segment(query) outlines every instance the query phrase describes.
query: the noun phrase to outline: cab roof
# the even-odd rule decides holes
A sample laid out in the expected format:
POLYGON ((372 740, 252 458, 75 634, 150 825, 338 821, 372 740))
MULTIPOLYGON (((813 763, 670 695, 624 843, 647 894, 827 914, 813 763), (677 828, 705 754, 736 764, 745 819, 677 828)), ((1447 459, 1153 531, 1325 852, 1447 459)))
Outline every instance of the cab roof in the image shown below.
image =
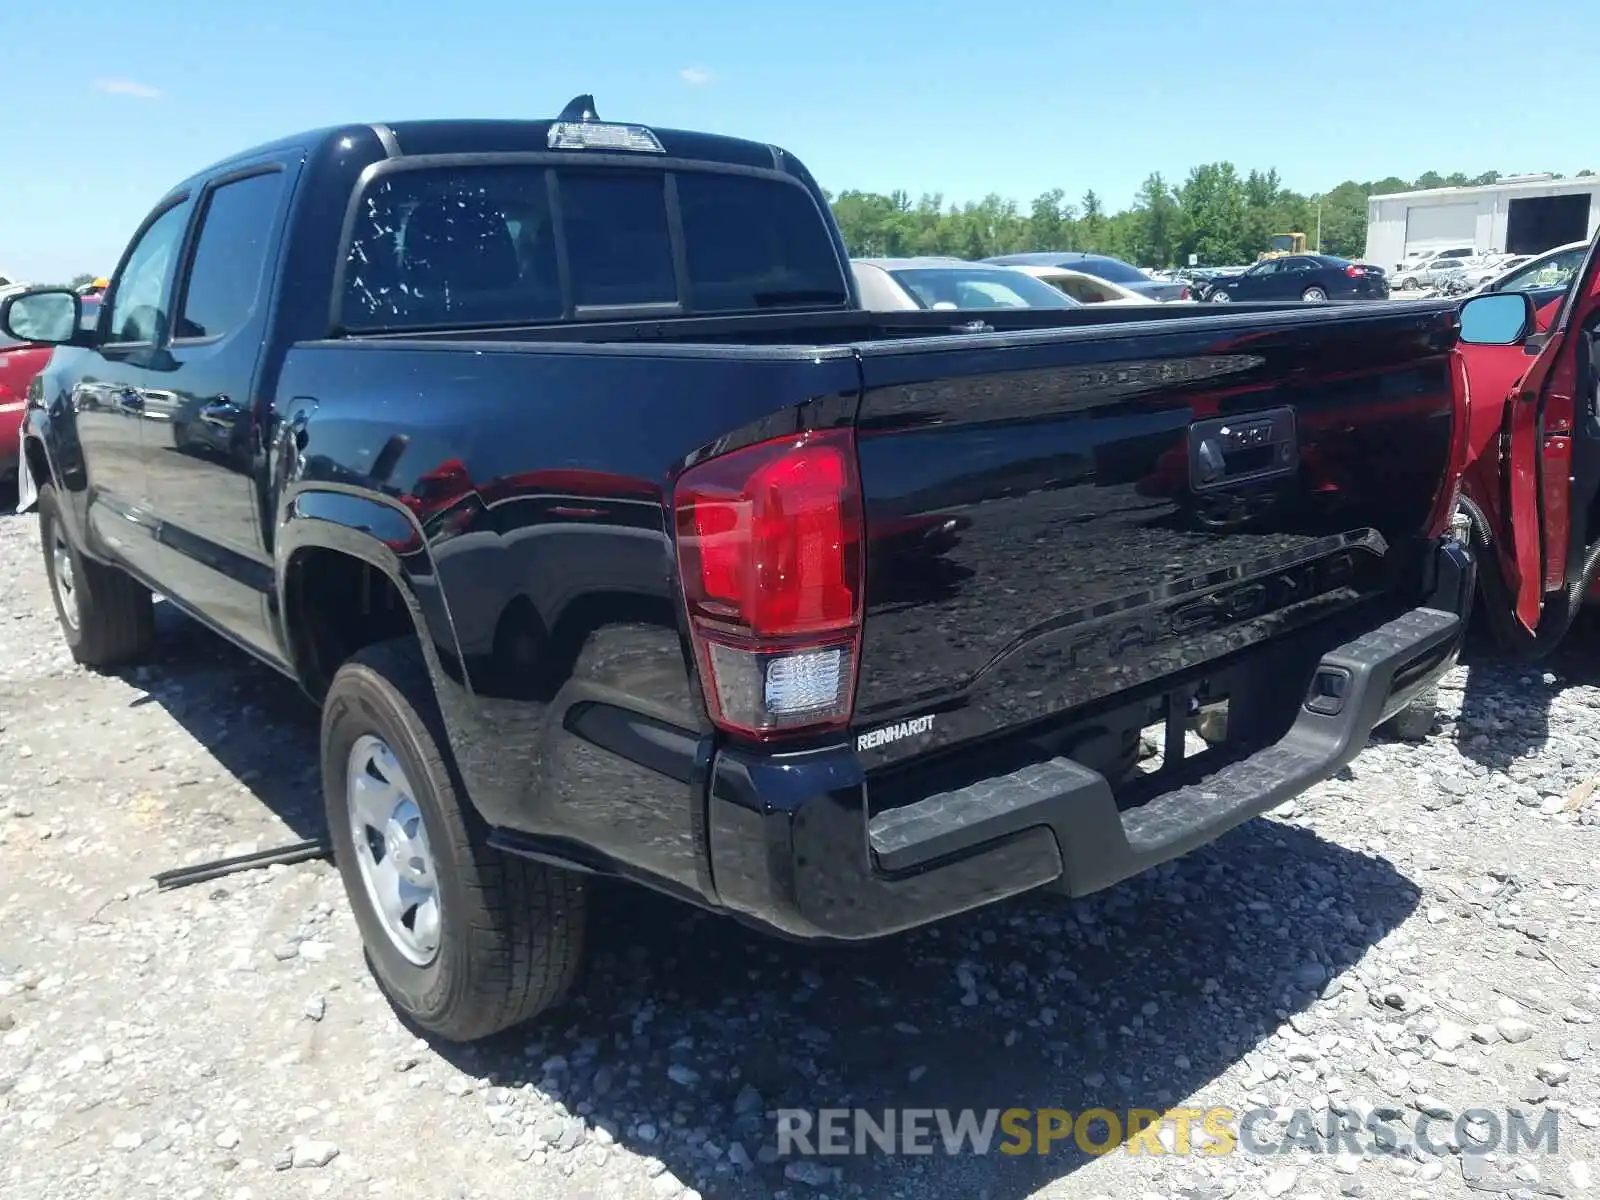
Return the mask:
MULTIPOLYGON (((564 112, 560 118, 533 120, 499 119, 437 119, 336 126, 302 132, 249 148, 205 168, 184 182, 185 186, 272 153, 298 149, 311 158, 326 150, 334 150, 341 139, 354 137, 364 141, 376 136, 392 157, 521 153, 570 154, 579 162, 592 150, 550 150, 550 129, 559 123, 571 124, 575 118, 564 112)), ((666 158, 778 171, 806 176, 796 159, 777 146, 729 136, 643 125, 637 122, 603 120, 590 114, 589 119, 600 125, 637 125, 654 135, 666 158)), ((657 155, 637 152, 643 166, 657 155)), ((569 114, 580 99, 593 101, 581 96, 568 106, 569 114)))

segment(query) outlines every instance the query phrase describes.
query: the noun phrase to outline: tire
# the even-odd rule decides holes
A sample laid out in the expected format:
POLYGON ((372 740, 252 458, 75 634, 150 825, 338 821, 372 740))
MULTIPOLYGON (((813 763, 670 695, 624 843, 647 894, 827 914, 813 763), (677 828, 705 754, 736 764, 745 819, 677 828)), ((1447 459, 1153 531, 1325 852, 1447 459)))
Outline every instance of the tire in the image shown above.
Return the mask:
POLYGON ((63 635, 74 659, 85 666, 103 670, 137 662, 148 657, 155 641, 152 592, 119 568, 91 560, 79 551, 62 519, 60 498, 53 484, 41 485, 37 501, 46 575, 63 635))
POLYGON ((1319 287, 1313 286, 1305 289, 1302 293, 1301 298, 1302 302, 1309 303, 1321 303, 1326 302, 1328 298, 1325 290, 1319 287))
POLYGON ((1215 303, 1227 303, 1231 302, 1231 297, 1223 288, 1217 287, 1212 292, 1209 298, 1210 302, 1215 303))
POLYGON ((1417 290, 1420 285, 1415 277, 1411 277, 1402 281, 1400 285, 1402 290, 1411 291, 1417 290))
MULTIPOLYGON (((582 876, 498 852, 487 845, 487 828, 465 798, 418 643, 410 638, 373 645, 357 653, 335 673, 323 706, 321 749, 325 804, 334 854, 363 939, 368 965, 378 985, 398 1012, 420 1029, 453 1042, 475 1041, 522 1023, 560 1001, 578 975, 585 938, 589 894, 582 876), (390 841, 358 851, 352 813, 372 812, 372 801, 352 800, 351 777, 375 741, 390 753, 385 763, 402 771, 404 787, 386 793, 379 810, 400 795, 413 807, 393 810, 387 830, 411 831, 420 823, 421 841, 390 841), (403 863, 427 862, 433 900, 415 904, 409 925, 391 926, 377 904, 378 851, 403 863), (408 857, 419 844, 425 853, 408 857)), ((426 890, 397 884, 401 906, 426 890)))
POLYGON ((1416 697, 1403 709, 1378 727, 1378 732, 1393 739, 1410 742, 1422 742, 1428 737, 1432 730, 1438 707, 1438 693, 1436 688, 1431 688, 1416 697))

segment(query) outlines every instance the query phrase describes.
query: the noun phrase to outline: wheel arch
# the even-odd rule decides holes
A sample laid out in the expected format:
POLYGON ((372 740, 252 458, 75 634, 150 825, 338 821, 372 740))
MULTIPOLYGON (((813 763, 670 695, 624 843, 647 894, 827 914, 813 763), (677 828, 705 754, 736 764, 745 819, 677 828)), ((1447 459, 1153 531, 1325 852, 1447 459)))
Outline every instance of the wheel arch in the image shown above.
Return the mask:
POLYGON ((444 682, 465 687, 459 643, 422 534, 411 513, 370 497, 335 491, 307 490, 288 502, 274 541, 276 598, 287 655, 304 690, 319 701, 341 662, 363 647, 404 634, 416 635, 442 703, 445 699, 444 682))

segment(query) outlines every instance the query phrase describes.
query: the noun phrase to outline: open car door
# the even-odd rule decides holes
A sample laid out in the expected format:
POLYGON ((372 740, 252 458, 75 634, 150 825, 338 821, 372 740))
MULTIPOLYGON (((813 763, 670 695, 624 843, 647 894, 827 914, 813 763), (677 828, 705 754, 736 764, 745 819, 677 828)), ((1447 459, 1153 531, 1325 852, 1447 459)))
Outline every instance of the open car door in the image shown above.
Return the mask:
POLYGON ((1549 597, 1579 586, 1587 548, 1600 537, 1600 529, 1589 529, 1590 506, 1600 482, 1600 424, 1596 411, 1596 340, 1600 338, 1600 291, 1594 245, 1547 334, 1540 332, 1533 299, 1525 293, 1492 293, 1471 298, 1461 309, 1461 341, 1472 345, 1522 346, 1533 359, 1510 396, 1505 415, 1502 511, 1507 516, 1496 536, 1500 567, 1510 593, 1515 621, 1526 633, 1538 635, 1549 597))

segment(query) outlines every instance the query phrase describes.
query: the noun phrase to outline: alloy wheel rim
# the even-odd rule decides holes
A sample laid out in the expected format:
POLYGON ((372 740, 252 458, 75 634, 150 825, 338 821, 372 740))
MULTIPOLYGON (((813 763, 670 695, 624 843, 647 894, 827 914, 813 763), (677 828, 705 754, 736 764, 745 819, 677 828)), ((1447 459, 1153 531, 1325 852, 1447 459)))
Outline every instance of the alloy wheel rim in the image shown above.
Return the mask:
POLYGON ((62 533, 54 532, 52 539, 52 564, 55 586, 63 618, 75 630, 79 622, 76 600, 76 582, 72 558, 62 533))
POLYGON ((414 966, 428 966, 438 954, 441 907, 436 864, 423 818, 409 781, 396 755, 382 738, 368 734, 357 739, 347 759, 347 809, 357 865, 369 901, 393 947, 414 966))

